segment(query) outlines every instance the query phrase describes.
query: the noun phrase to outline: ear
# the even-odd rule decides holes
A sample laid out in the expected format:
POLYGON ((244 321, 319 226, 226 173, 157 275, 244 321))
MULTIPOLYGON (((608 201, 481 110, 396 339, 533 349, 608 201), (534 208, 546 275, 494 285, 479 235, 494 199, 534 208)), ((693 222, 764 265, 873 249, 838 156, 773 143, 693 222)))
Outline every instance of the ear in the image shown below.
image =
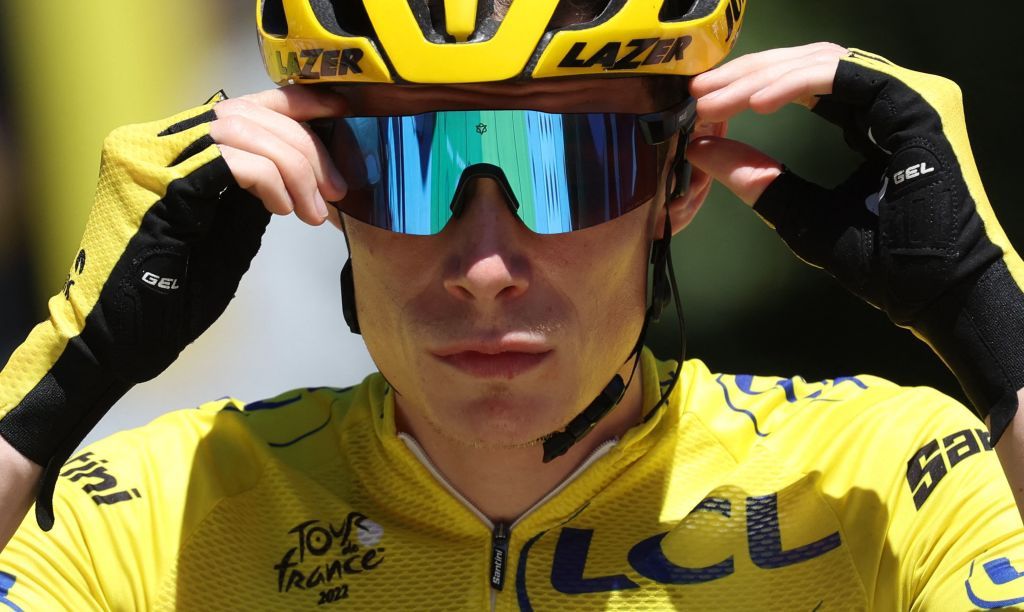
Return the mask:
MULTIPOLYGON (((673 235, 677 234, 691 222, 701 207, 709 192, 713 181, 711 176, 696 167, 692 167, 689 189, 681 196, 670 200, 665 204, 670 216, 673 235)), ((725 137, 728 125, 726 121, 719 123, 698 123, 688 141, 707 136, 725 137)), ((659 214, 658 234, 664 223, 664 217, 659 214)))

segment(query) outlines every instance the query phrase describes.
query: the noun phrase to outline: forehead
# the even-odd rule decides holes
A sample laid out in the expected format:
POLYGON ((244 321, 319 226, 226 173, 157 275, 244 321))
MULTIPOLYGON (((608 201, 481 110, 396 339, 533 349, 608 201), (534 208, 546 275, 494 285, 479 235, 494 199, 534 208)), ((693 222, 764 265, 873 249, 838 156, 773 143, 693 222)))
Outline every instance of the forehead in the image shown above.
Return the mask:
MULTIPOLYGON (((655 99, 651 77, 628 77, 624 78, 556 79, 513 82, 437 85, 407 85, 369 84, 334 86, 333 90, 346 96, 351 114, 355 116, 413 114, 437 110, 489 109, 530 109, 551 112, 612 112, 641 114, 661 110, 655 99)), ((686 94, 681 90, 680 97, 686 94)))

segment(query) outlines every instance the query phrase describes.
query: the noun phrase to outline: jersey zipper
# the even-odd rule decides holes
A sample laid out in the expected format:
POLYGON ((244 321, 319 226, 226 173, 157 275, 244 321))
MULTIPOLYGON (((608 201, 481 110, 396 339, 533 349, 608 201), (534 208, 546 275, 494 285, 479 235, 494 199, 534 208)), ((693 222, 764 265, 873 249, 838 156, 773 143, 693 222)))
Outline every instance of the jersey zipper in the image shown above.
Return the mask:
POLYGON ((499 522, 494 527, 492 534, 492 553, 490 581, 493 589, 499 591, 503 589, 507 562, 510 530, 509 526, 503 522, 499 522))
POLYGON ((414 456, 435 479, 446 490, 491 530, 492 534, 490 583, 491 587, 490 607, 492 612, 496 609, 496 594, 503 589, 505 575, 508 570, 507 564, 509 543, 513 529, 536 510, 542 506, 568 486, 596 461, 608 453, 618 442, 618 438, 613 438, 596 447, 584 461, 558 485, 524 512, 510 525, 503 522, 494 523, 458 491, 434 465, 418 442, 408 434, 401 432, 397 435, 414 456))

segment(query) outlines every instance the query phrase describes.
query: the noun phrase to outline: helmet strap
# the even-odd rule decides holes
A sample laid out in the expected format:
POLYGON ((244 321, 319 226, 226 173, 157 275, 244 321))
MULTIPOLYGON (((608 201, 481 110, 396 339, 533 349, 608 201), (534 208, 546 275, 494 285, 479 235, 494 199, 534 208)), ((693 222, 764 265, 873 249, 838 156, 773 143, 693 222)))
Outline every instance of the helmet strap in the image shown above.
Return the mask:
MULTIPOLYGON (((596 426, 599 420, 608 414, 621 400, 635 376, 640 360, 648 327, 652 321, 657 321, 666 306, 677 293, 672 290, 675 286, 674 278, 670 272, 671 260, 670 254, 671 226, 670 218, 666 210, 666 219, 663 237, 652 242, 650 260, 653 265, 651 297, 638 338, 627 360, 632 359, 633 364, 628 381, 624 382, 617 373, 597 397, 561 431, 552 434, 545 438, 543 444, 544 451, 543 462, 547 463, 564 454, 596 426)), ((665 401, 664 395, 658 407, 665 401)), ((648 419, 650 415, 645 415, 644 420, 648 419)), ((672 387, 666 393, 670 392, 672 387)))
POLYGON ((342 310, 344 320, 353 334, 362 335, 358 319, 357 306, 352 265, 351 246, 344 226, 345 215, 340 215, 348 257, 340 273, 340 282, 342 310))
POLYGON ((361 334, 356 305, 355 289, 354 284, 352 266, 352 260, 349 256, 341 271, 340 278, 342 309, 344 319, 350 330, 354 334, 361 334))
MULTIPOLYGON (((679 362, 668 384, 663 387, 662 395, 654 407, 643 416, 642 423, 650 420, 666 402, 677 384, 685 357, 685 332, 683 314, 671 254, 671 216, 666 207, 662 237, 652 242, 650 260, 652 267, 650 302, 636 343, 627 360, 634 360, 629 380, 624 383, 620 375, 616 374, 597 397, 561 431, 548 435, 543 442, 543 462, 547 463, 564 454, 596 426, 598 421, 609 413, 624 396, 637 371, 647 330, 651 321, 658 321, 665 308, 674 298, 679 325, 679 362)), ((689 188, 690 164, 684 159, 688 134, 682 131, 672 170, 666 178, 665 194, 671 194, 672 199, 682 196, 689 188)))

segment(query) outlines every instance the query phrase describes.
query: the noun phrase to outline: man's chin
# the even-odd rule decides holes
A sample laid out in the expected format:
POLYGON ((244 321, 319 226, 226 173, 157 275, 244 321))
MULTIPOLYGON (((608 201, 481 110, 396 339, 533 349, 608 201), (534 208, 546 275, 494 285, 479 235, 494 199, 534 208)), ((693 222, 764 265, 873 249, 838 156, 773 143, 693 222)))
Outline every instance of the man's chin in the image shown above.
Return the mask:
POLYGON ((528 401, 513 403, 506 401, 496 402, 492 401, 483 406, 479 404, 456 411, 457 417, 446 411, 449 418, 439 415, 441 422, 433 422, 434 428, 448 440, 467 447, 497 450, 513 450, 539 446, 548 435, 563 428, 562 420, 552 420, 552 410, 537 403, 528 401))

